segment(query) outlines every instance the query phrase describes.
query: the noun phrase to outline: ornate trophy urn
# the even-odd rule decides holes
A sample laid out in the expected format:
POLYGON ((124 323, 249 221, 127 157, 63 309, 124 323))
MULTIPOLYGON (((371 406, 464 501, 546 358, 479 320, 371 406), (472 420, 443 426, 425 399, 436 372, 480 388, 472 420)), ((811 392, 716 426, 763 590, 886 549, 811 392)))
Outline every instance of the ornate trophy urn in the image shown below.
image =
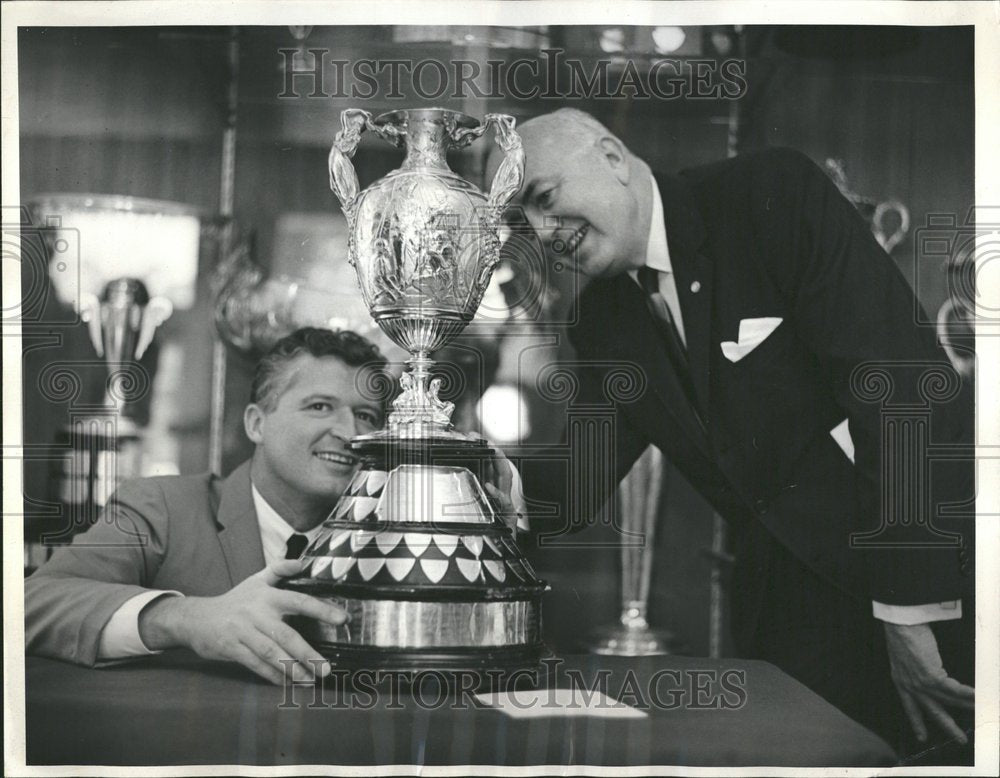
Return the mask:
POLYGON ((536 666, 543 647, 540 637, 540 600, 546 584, 538 580, 479 480, 493 455, 483 439, 452 429, 451 404, 439 400, 440 378, 433 377, 431 354, 457 336, 474 316, 499 257, 498 228, 502 211, 523 183, 523 154, 512 116, 487 115, 484 122, 444 109, 399 110, 374 118, 366 111, 350 109, 342 113, 342 126, 329 157, 331 187, 341 202, 349 225, 349 257, 356 270, 363 298, 377 324, 411 356, 385 430, 353 438, 349 448, 361 458, 362 466, 305 554, 304 574, 286 583, 287 587, 336 602, 347 610, 351 619, 339 628, 304 618, 295 623, 307 640, 339 667, 401 670, 506 671, 536 666), (446 150, 466 146, 492 126, 505 156, 487 196, 448 169, 446 150), (361 192, 351 160, 365 128, 407 151, 403 165, 361 192))

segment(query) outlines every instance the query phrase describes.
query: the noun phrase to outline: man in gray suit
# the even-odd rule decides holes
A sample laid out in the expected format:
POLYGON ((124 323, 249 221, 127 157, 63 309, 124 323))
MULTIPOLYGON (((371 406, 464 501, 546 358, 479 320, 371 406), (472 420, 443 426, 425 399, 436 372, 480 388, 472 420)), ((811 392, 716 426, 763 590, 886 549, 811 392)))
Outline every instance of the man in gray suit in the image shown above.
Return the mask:
POLYGON ((294 658, 293 680, 310 680, 329 671, 324 660, 282 617, 300 614, 339 625, 347 618, 341 609, 306 595, 274 588, 280 579, 300 570, 299 557, 352 477, 358 461, 345 447, 352 436, 374 431, 383 425, 383 407, 362 392, 374 373, 383 369, 387 362, 375 346, 354 333, 305 328, 279 341, 258 365, 243 424, 256 449, 252 458, 223 480, 213 474, 150 478, 123 483, 92 528, 62 549, 25 582, 26 650, 33 653, 92 666, 181 646, 208 658, 238 662, 266 679, 283 683, 285 659, 294 658))

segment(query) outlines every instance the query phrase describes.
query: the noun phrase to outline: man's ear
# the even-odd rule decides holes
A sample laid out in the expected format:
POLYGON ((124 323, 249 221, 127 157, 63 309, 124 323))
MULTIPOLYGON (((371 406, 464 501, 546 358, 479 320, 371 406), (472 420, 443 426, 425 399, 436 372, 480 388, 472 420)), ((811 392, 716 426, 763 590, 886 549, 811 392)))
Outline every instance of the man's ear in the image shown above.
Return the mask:
POLYGON ((246 406, 243 419, 245 432, 250 441, 256 445, 261 443, 263 439, 262 426, 265 413, 261 407, 254 402, 246 406))
POLYGON ((629 155, 626 148, 618 139, 611 136, 603 136, 595 144, 599 152, 607 162, 614 176, 624 185, 628 185, 630 174, 629 155))

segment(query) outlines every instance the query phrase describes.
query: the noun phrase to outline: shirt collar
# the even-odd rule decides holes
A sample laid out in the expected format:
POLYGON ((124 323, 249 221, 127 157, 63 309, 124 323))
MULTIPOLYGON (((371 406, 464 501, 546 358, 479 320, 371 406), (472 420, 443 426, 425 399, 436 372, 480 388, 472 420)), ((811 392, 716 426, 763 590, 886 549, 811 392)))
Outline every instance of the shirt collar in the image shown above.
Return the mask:
MULTIPOLYGON (((650 227, 647 241, 645 265, 660 272, 667 273, 672 273, 672 266, 669 254, 664 217, 663 205, 660 193, 654 177, 650 174, 649 179, 652 192, 652 207, 650 227)), ((637 280, 638 269, 628 271, 633 280, 637 280)))
POLYGON ((265 549, 272 549, 283 554, 283 550, 286 546, 289 538, 294 534, 304 534, 310 542, 318 536, 322 528, 322 523, 307 532, 297 533, 263 497, 255 486, 251 483, 253 501, 261 534, 262 544, 265 549))

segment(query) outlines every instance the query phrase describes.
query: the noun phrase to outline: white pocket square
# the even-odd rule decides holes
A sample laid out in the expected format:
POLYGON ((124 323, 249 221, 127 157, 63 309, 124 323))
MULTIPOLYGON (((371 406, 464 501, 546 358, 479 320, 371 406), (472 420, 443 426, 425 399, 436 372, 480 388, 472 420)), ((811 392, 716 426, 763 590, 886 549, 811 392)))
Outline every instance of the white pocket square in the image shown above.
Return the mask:
POLYGON ((757 347, 780 325, 783 319, 779 317, 761 317, 741 320, 738 333, 738 342, 726 341, 720 344, 724 356, 732 362, 738 362, 757 347))
POLYGON ((855 450, 854 443, 849 428, 849 419, 845 419, 830 431, 830 434, 841 449, 851 462, 855 463, 855 450))

